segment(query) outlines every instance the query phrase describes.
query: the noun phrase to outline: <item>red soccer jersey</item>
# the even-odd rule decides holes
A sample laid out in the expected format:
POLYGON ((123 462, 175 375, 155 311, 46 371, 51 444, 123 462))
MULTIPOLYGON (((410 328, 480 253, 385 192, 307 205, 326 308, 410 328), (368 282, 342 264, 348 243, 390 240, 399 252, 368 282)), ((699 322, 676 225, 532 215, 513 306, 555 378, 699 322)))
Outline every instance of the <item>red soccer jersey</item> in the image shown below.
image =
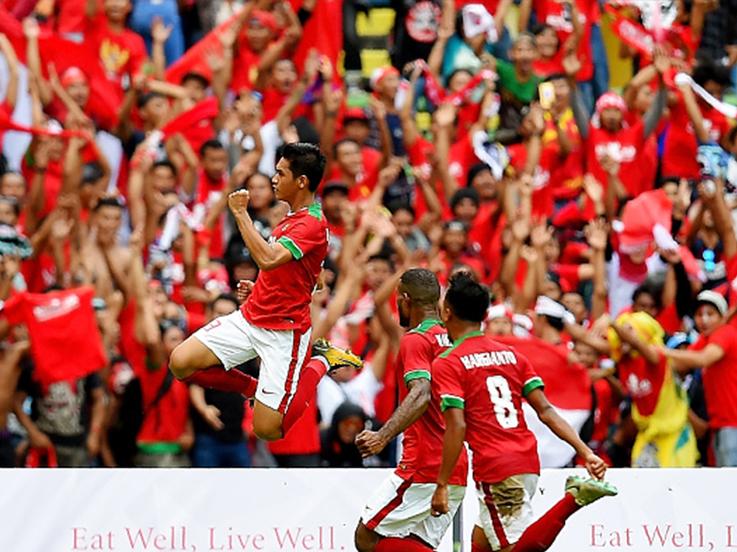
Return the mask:
MULTIPOLYGON (((638 164, 645 140, 644 133, 644 125, 641 118, 635 125, 625 127, 614 133, 591 125, 589 131, 587 155, 588 170, 606 187, 608 180, 607 175, 600 163, 601 159, 607 155, 620 161, 620 167, 619 178, 631 196, 636 197, 643 189, 642 176, 639 169, 638 164)), ((652 188, 652 183, 648 183, 648 189, 652 188)))
POLYGON ((628 356, 621 359, 618 364, 620 380, 624 383, 630 395, 640 414, 644 416, 652 415, 656 409, 668 366, 666 357, 661 354, 657 365, 650 364, 640 355, 634 358, 628 356))
MULTIPOLYGON (((101 14, 93 19, 87 21, 87 28, 85 32, 86 42, 98 52, 108 79, 122 87, 124 75, 131 78, 140 72, 147 57, 145 45, 141 36, 127 28, 118 33, 111 29, 104 14, 101 14)), ((120 99, 116 98, 116 102, 120 99)))
POLYGON ((168 365, 165 363, 156 370, 147 369, 138 374, 142 391, 144 407, 147 411, 137 437, 137 443, 176 443, 185 432, 189 415, 189 392, 186 384, 174 379, 164 394, 154 407, 150 406, 158 394, 167 375, 168 365))
POLYGON ((107 361, 92 305, 94 289, 90 287, 41 294, 21 293, 13 296, 4 305, 2 314, 11 325, 23 324, 27 326, 31 341, 31 351, 35 366, 34 376, 42 385, 49 385, 56 382, 81 378, 104 367, 107 361))
POLYGON ((543 387, 543 381, 534 371, 528 360, 510 348, 478 332, 469 333, 454 342, 453 347, 441 354, 433 364, 433 385, 441 398, 441 409, 454 408, 464 409, 466 428, 466 438, 473 453, 473 475, 477 482, 496 483, 514 475, 529 473, 539 474, 540 466, 535 437, 526 425, 522 409, 522 399, 534 390, 543 387))
MULTIPOLYGON (((534 0, 534 6, 537 19, 556 30, 561 47, 573 33, 574 29, 570 7, 556 0, 534 0)), ((576 0, 579 18, 583 31, 577 50, 577 57, 581 62, 582 66, 577 76, 578 81, 583 82, 592 79, 594 70, 591 43, 591 33, 592 23, 590 1, 586 0, 576 0)))
POLYGON ((701 337, 690 349, 700 350, 713 343, 719 346, 724 352, 723 359, 703 369, 704 389, 710 426, 714 428, 731 427, 737 427, 737 370, 735 366, 737 362, 737 328, 728 324, 717 329, 714 333, 707 337, 701 337))
MULTIPOLYGON (((435 483, 441 464, 445 424, 440 408, 440 400, 437 390, 434 386, 432 399, 424 414, 404 431, 402 458, 395 473, 404 479, 412 479, 412 483, 435 483)), ((422 378, 431 380, 433 360, 451 345, 446 331, 439 321, 428 319, 402 337, 397 361, 398 373, 403 379, 404 385, 400 385, 402 401, 407 395, 409 381, 422 378)), ((449 481, 453 485, 466 485, 468 461, 464 450, 449 481)))
POLYGON ((260 272, 251 295, 241 309, 244 316, 249 322, 259 327, 272 330, 296 330, 305 331, 311 326, 310 311, 311 295, 317 282, 328 247, 328 233, 327 224, 319 204, 315 203, 296 212, 287 214, 277 225, 272 234, 271 239, 282 245, 292 253, 293 259, 277 268, 260 272))
MULTIPOLYGON (((699 165, 697 161, 697 154, 698 142, 690 119, 687 113, 683 100, 679 100, 671 109, 670 122, 667 132, 664 145, 662 175, 667 176, 675 176, 683 178, 699 178, 699 165)), ((726 117, 716 110, 710 107, 704 107, 700 102, 699 106, 703 116, 705 129, 709 134, 710 140, 719 143, 723 136, 729 132, 730 125, 726 117)))

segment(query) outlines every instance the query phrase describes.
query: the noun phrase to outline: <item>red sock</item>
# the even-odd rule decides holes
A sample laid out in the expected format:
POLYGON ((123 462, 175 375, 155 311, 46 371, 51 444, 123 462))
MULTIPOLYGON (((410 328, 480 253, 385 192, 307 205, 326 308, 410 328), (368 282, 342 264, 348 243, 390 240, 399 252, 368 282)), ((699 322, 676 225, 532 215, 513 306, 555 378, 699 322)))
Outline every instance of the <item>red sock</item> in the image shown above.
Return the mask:
POLYGON ((405 539, 391 537, 387 538, 382 538, 374 549, 375 552, 431 552, 432 548, 414 539, 405 539))
POLYGON ((257 388, 258 380, 236 369, 226 370, 220 366, 214 366, 203 370, 199 370, 183 380, 184 382, 189 383, 196 384, 202 387, 223 391, 239 393, 249 398, 254 396, 257 388))
POLYGON ((319 358, 311 358, 304 366, 300 375, 297 390, 284 416, 282 424, 282 435, 286 436, 291 428, 299 419, 315 396, 318 383, 327 371, 327 367, 323 361, 319 358))
POLYGON ((569 493, 565 493, 564 497, 537 521, 526 529, 514 547, 514 552, 541 552, 547 550, 552 544, 563 528, 568 517, 577 511, 580 507, 575 501, 574 497, 569 493))

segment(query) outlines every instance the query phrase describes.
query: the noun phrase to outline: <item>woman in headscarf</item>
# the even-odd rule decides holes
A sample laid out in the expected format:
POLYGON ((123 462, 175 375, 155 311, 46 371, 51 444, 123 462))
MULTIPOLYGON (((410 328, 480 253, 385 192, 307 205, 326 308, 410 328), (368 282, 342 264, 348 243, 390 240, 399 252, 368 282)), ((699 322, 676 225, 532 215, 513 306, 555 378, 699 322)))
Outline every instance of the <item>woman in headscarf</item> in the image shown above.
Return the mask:
POLYGON ((324 430, 321 435, 321 454, 324 467, 364 467, 363 459, 355 443, 355 438, 365 427, 368 417, 360 406, 349 401, 345 401, 338 407, 334 413, 330 427, 324 430))
POLYGON ((613 358, 618 364, 620 379, 625 385, 632 398, 632 417, 639 431, 632 451, 632 467, 694 467, 698 456, 694 433, 688 421, 688 400, 685 392, 674 379, 670 362, 659 350, 663 345, 664 331, 658 322, 645 312, 621 314, 611 326, 608 338, 613 358))

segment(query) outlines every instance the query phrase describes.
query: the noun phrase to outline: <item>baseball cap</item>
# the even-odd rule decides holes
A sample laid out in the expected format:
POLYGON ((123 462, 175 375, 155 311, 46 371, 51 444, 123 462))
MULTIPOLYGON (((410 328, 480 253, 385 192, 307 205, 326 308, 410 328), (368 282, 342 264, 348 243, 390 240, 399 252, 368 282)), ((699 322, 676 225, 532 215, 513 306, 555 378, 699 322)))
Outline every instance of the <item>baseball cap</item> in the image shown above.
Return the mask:
POLYGON ((628 110, 625 101, 620 95, 613 92, 608 92, 604 94, 597 100, 595 108, 596 113, 599 114, 606 109, 617 109, 624 113, 628 110))
POLYGON ((718 310, 722 317, 726 314, 728 306, 724 297, 720 294, 711 290, 704 290, 697 295, 697 305, 704 304, 709 304, 718 310))
POLYGON ((75 66, 71 66, 64 71, 60 78, 60 81, 63 87, 65 88, 73 84, 82 83, 87 83, 88 80, 85 74, 80 68, 75 66))
POLYGON ((344 123, 351 121, 357 121, 368 122, 368 117, 364 109, 360 107, 348 107, 344 113, 343 119, 344 123))

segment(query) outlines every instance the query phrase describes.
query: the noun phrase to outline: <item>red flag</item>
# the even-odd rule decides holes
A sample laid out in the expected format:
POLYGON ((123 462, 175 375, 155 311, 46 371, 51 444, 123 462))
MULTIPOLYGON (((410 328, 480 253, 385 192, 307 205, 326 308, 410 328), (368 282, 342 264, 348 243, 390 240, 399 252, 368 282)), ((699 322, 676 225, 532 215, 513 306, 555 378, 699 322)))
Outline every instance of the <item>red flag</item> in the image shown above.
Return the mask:
POLYGON ((29 133, 35 136, 53 136, 63 138, 69 138, 75 136, 83 137, 84 133, 77 131, 67 131, 67 130, 56 132, 45 128, 33 127, 18 124, 13 121, 5 110, 0 109, 0 131, 13 131, 29 133))
MULTIPOLYGON (((64 39, 54 34, 42 32, 38 40, 42 74, 45 78, 49 78, 48 65, 53 64, 58 74, 62 75, 69 67, 77 67, 84 73, 90 88, 90 97, 84 111, 91 114, 98 124, 105 129, 112 129, 118 122, 118 108, 122 100, 122 92, 119 87, 108 79, 95 49, 84 43, 78 43, 64 39)), ((19 34, 12 34, 11 41, 19 60, 25 64, 27 43, 21 29, 19 34)), ((4 17, 0 10, 0 21, 4 17)))
POLYGON ((203 38, 186 51, 184 55, 168 67, 166 71, 165 77, 167 81, 176 84, 181 84, 181 81, 185 74, 192 72, 201 75, 211 81, 213 76, 212 71, 207 61, 207 55, 212 54, 218 56, 223 56, 223 48, 218 36, 225 31, 238 17, 237 13, 214 29, 203 38))
POLYGON ((621 219, 623 227, 619 237, 620 249, 625 252, 648 245, 653 241, 653 230, 656 225, 660 225, 670 233, 671 225, 672 202, 662 189, 642 193, 625 205, 621 219))
POLYGON ((217 98, 213 97, 209 97, 188 110, 182 113, 167 123, 162 129, 165 139, 175 134, 180 133, 185 137, 195 151, 199 151, 200 146, 207 140, 213 137, 212 122, 217 116, 219 112, 219 104, 217 98))
MULTIPOLYGON (((343 48, 343 39, 342 10, 343 0, 317 0, 315 8, 310 18, 304 26, 302 37, 292 58, 300 72, 310 50, 314 48, 318 52, 328 58, 334 67, 337 67, 339 57, 343 48)), ((296 12, 301 4, 301 0, 291 0, 293 8, 296 12)))
POLYGON ((71 67, 77 67, 83 71, 88 80, 90 91, 90 96, 85 111, 93 116, 100 125, 110 130, 118 123, 118 109, 122 100, 122 90, 114 83, 108 79, 97 52, 86 43, 78 43, 63 39, 56 35, 39 40, 39 47, 43 69, 47 68, 49 63, 53 63, 59 75, 71 67))

